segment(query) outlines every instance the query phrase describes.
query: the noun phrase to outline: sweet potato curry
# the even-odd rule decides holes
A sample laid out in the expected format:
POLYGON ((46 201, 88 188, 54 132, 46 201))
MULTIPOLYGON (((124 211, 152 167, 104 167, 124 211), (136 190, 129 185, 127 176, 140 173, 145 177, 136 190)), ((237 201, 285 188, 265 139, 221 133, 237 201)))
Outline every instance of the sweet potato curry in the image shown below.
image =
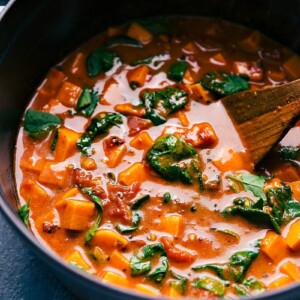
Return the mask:
POLYGON ((300 199, 299 144, 300 123, 296 124, 256 170, 219 98, 249 89, 260 89, 268 85, 282 84, 300 77, 300 58, 289 50, 269 39, 260 33, 223 21, 198 18, 158 18, 153 20, 136 21, 119 27, 113 27, 83 45, 50 71, 36 92, 26 111, 17 140, 15 175, 21 204, 19 214, 24 222, 41 241, 59 255, 66 263, 108 283, 153 296, 210 298, 219 297, 237 298, 246 295, 254 295, 290 284, 300 279, 300 199))

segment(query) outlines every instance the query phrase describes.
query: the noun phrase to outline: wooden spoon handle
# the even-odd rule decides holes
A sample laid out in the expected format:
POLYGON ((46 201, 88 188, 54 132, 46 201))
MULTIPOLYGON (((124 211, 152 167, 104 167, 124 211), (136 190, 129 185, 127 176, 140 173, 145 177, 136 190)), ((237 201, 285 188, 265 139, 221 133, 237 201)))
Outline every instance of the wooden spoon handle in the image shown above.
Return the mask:
POLYGON ((257 164, 274 145, 278 143, 280 139, 296 118, 300 112, 300 79, 290 83, 278 86, 255 91, 248 91, 226 97, 222 101, 229 115, 234 123, 245 146, 249 152, 253 162, 257 164))

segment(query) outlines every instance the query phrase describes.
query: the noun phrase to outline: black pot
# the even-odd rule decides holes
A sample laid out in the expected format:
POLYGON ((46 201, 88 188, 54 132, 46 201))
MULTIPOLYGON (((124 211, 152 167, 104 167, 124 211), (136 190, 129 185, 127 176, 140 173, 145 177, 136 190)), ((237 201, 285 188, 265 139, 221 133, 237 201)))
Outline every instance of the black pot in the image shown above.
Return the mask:
MULTIPOLYGON (((129 0, 111 0, 107 1, 95 0, 39 0, 21 1, 10 1, 0 19, 0 139, 1 143, 0 156, 0 207, 7 218, 14 226, 22 237, 26 239, 36 254, 55 271, 58 277, 78 296, 85 299, 147 299, 147 296, 139 296, 129 291, 102 283, 97 279, 73 268, 68 266, 54 254, 46 250, 25 227, 16 214, 17 206, 17 196, 13 171, 14 147, 19 121, 29 99, 51 66, 58 62, 72 50, 85 40, 111 25, 117 25, 131 19, 162 15, 197 15, 222 18, 257 29, 299 53, 300 49, 300 0, 271 0, 267 1, 253 0, 208 0, 161 0, 157 1, 129 0)), ((295 284, 286 288, 257 297, 254 299, 300 299, 300 284, 295 284)))

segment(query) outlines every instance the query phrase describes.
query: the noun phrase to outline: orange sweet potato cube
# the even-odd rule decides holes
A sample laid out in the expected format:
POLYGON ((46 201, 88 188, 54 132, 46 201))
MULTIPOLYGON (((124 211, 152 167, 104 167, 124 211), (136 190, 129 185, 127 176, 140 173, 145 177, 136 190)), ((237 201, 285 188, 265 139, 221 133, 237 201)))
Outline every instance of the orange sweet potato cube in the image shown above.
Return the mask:
POLYGON ((152 33, 148 31, 148 30, 138 23, 137 22, 133 22, 130 26, 127 32, 127 35, 130 37, 135 39, 139 41, 143 44, 147 44, 151 42, 153 38, 153 37, 152 33))
POLYGON ((154 143, 151 137, 147 131, 143 131, 139 133, 130 141, 130 146, 131 146, 139 150, 145 150, 150 148, 153 144, 154 143))
POLYGON ((112 266, 122 271, 126 270, 127 271, 129 270, 130 266, 129 260, 117 250, 115 250, 110 256, 110 261, 109 259, 111 266, 112 266))
POLYGON ((136 162, 128 168, 120 173, 119 172, 118 181, 120 183, 128 186, 136 182, 143 182, 147 177, 148 176, 144 166, 142 163, 136 162))
POLYGON ((281 272, 287 275, 291 278, 296 281, 299 281, 300 279, 300 272, 299 268, 296 264, 291 261, 286 261, 280 268, 280 272, 281 272))
POLYGON ((106 247, 114 249, 121 249, 127 246, 129 242, 128 241, 127 239, 115 231, 110 229, 99 229, 94 236, 92 242, 96 245, 100 247, 106 246, 106 247))
POLYGON ((90 268, 90 266, 83 257, 79 251, 75 250, 68 256, 67 255, 66 262, 67 262, 71 264, 74 263, 78 266, 84 268, 82 269, 89 270, 90 268))
POLYGON ((109 271, 105 271, 101 277, 102 281, 107 282, 111 284, 123 287, 129 287, 130 285, 130 283, 128 279, 116 273, 109 271))
POLYGON ((272 282, 268 285, 268 289, 275 289, 280 288, 289 284, 293 282, 293 281, 290 277, 284 276, 281 277, 272 282))
POLYGON ((79 230, 79 231, 88 229, 89 225, 93 218, 95 211, 95 207, 94 203, 88 201, 69 199, 71 200, 66 200, 65 206, 60 213, 61 227, 65 229, 74 230, 79 230))
POLYGON ((62 188, 67 186, 68 183, 70 179, 70 174, 72 170, 72 168, 67 166, 63 163, 58 163, 51 161, 46 161, 41 172, 39 176, 38 181, 43 184, 55 185, 62 188))
POLYGON ((82 91, 82 88, 78 86, 67 81, 65 81, 58 92, 57 97, 58 100, 64 105, 68 107, 74 107, 82 91))
POLYGON ((168 214, 170 215, 166 215, 161 218, 160 229, 161 230, 170 234, 176 237, 178 237, 181 233, 183 229, 184 225, 183 219, 182 215, 176 214, 168 214))
POLYGON ((127 76, 128 83, 130 84, 134 83, 135 84, 139 87, 142 87, 145 83, 148 75, 150 71, 150 69, 149 67, 145 65, 142 65, 128 71, 127 76))
POLYGON ((273 231, 268 231, 261 244, 261 251, 267 255, 274 263, 278 263, 280 261, 284 258, 288 256, 288 247, 285 240, 284 239, 281 235, 277 234, 273 231))
POLYGON ((286 242, 291 249, 295 251, 299 251, 300 249, 300 220, 296 220, 291 226, 288 233, 286 238, 286 242))
POLYGON ((80 134, 72 130, 65 128, 61 128, 59 131, 58 138, 55 149, 55 160, 59 162, 63 161, 67 158, 71 156, 77 150, 76 145, 77 141, 80 137, 80 134))
POLYGON ((149 285, 145 284, 137 284, 135 287, 136 291, 152 296, 159 296, 160 294, 160 292, 156 289, 149 285))

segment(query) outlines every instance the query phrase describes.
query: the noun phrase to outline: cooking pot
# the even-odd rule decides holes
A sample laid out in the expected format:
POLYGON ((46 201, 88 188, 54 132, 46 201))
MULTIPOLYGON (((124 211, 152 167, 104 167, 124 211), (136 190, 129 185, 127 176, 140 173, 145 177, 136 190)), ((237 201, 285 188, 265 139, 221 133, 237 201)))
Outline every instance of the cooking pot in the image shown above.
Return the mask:
MULTIPOLYGON (((107 1, 95 0, 39 0, 21 1, 17 0, 9 3, 0 17, 0 139, 1 143, 0 154, 0 207, 7 218, 15 227, 20 236, 26 239, 28 244, 40 259, 53 269, 59 278, 79 297, 85 299, 148 299, 148 297, 102 283, 98 279, 67 265, 57 256, 42 245, 23 224, 17 214, 17 195, 14 180, 13 166, 14 162, 14 147, 19 121, 26 106, 34 91, 51 66, 56 64, 71 51, 87 39, 100 32, 110 25, 118 25, 129 20, 161 15, 194 15, 223 18, 261 31, 272 38, 299 53, 300 49, 300 0, 272 0, 268 1, 252 0, 212 0, 208 1, 194 0, 161 0, 157 1, 127 0, 111 0, 107 1)), ((300 283, 250 299, 300 299, 300 283)))

